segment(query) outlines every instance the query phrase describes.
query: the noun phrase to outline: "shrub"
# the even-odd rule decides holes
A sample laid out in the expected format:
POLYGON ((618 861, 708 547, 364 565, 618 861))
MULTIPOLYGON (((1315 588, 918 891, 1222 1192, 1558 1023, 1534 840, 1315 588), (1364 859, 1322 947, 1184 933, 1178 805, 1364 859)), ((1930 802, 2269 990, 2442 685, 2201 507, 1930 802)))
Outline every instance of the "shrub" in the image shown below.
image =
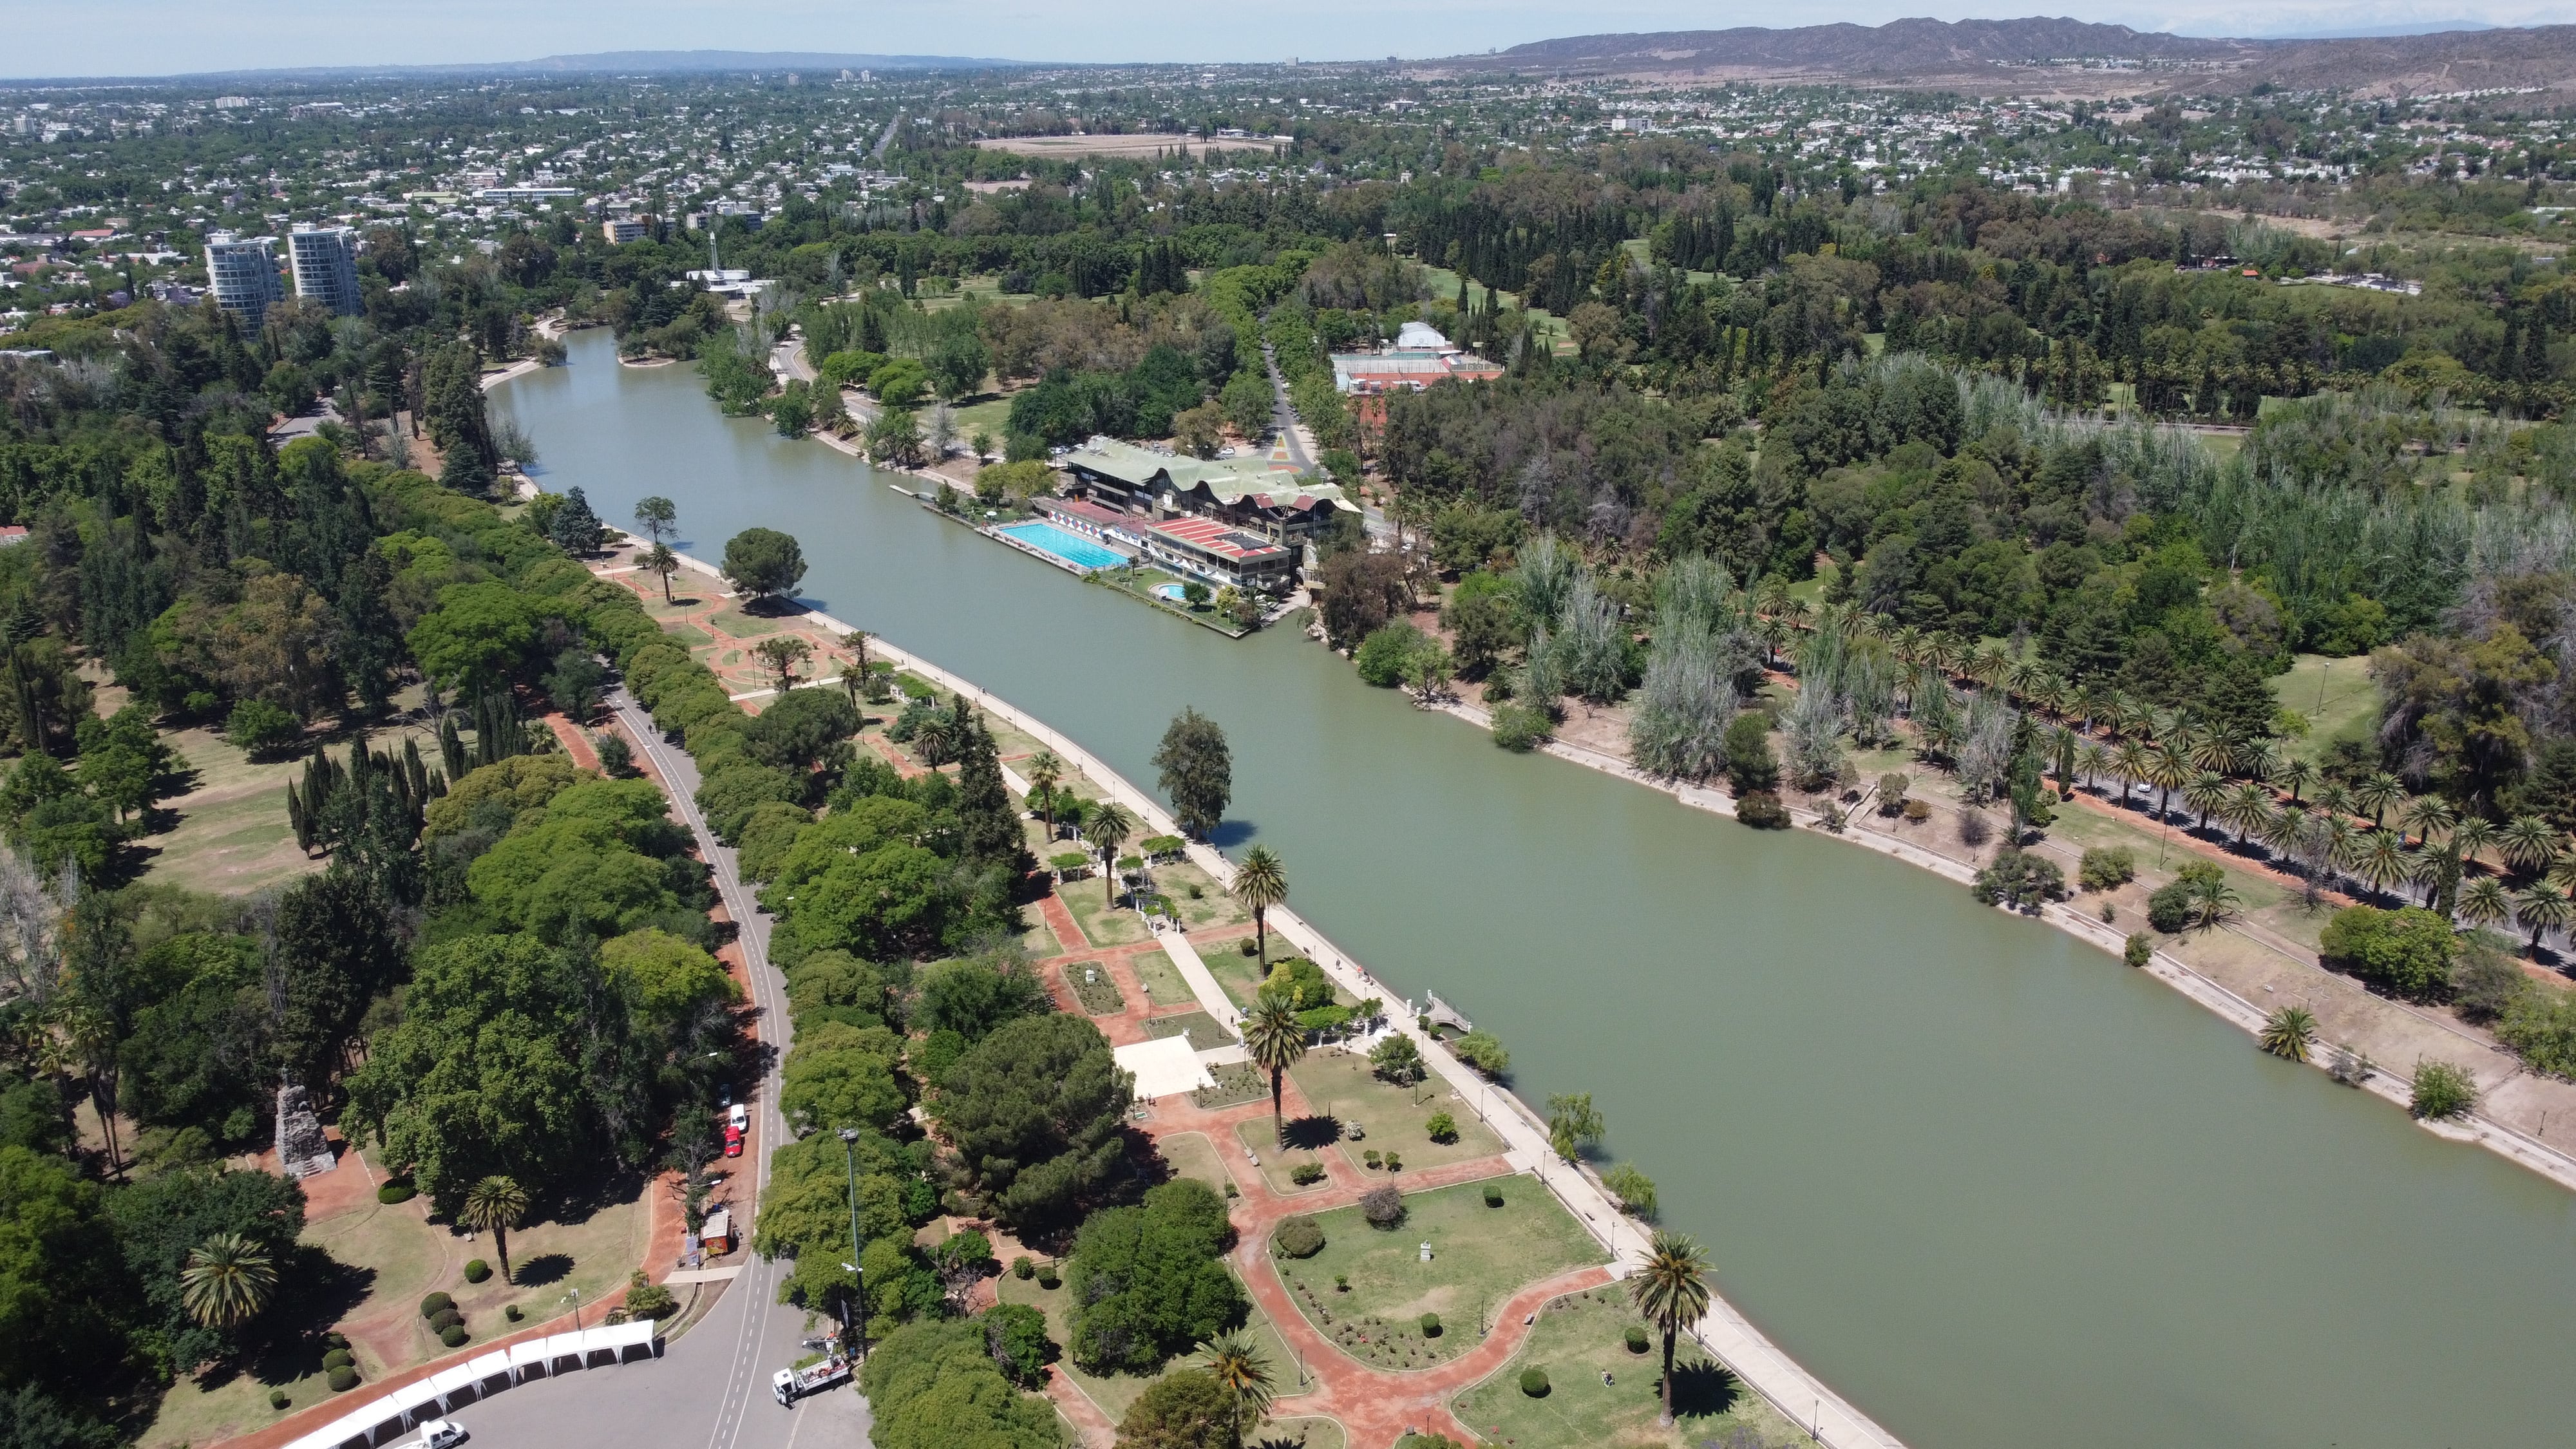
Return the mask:
POLYGON ((2438 1120, 2464 1115, 2476 1105, 2479 1094, 2472 1078, 2462 1069, 2448 1062, 2425 1061, 2418 1064, 2412 1077, 2410 1110, 2419 1119, 2438 1120))
POLYGON ((1402 682, 1406 666, 1424 643, 1426 636, 1413 624, 1398 621, 1381 626, 1366 637, 1353 656, 1358 675, 1363 682, 1375 687, 1390 688, 1402 682))
POLYGON ((1055 1265, 1051 1263, 1039 1267, 1036 1280, 1040 1288, 1051 1291, 1060 1286, 1061 1282, 1059 1271, 1055 1265))
POLYGON ((1391 1150, 1384 1154, 1383 1163, 1386 1170, 1391 1171, 1400 1171, 1402 1167, 1399 1154, 1391 1150))
POLYGON ((2131 933, 2124 942, 2124 959, 2127 965, 2133 968, 2142 968, 2149 964, 2154 952, 2153 937, 2146 933, 2131 933))
POLYGON ((435 1332, 443 1332, 452 1327, 460 1326, 463 1322, 463 1314, 451 1306, 442 1310, 429 1320, 429 1327, 435 1332))
POLYGON ((1248 957, 1256 956, 1258 949, 1258 942, 1253 938, 1244 938, 1239 944, 1241 955, 1248 957))
POLYGON ((1365 1193, 1359 1202, 1364 1216, 1371 1225, 1384 1229, 1394 1227, 1404 1219, 1406 1210, 1399 1193, 1393 1186, 1380 1186, 1365 1193))
POLYGON ((1488 1183, 1483 1190, 1483 1201, 1488 1208, 1501 1208, 1505 1201, 1504 1195, 1498 1185, 1488 1183))
POLYGON ((1531 1366, 1521 1373, 1519 1381, 1520 1390, 1527 1396, 1534 1398, 1545 1398, 1549 1393, 1551 1388, 1547 1374, 1541 1367, 1531 1366))
POLYGON ((1903 817, 1909 822, 1919 824, 1928 820, 1930 813, 1930 807, 1927 801, 1919 799, 1907 799, 1902 806, 1903 817))
POLYGON ((416 1189, 406 1177, 388 1180, 377 1189, 377 1196, 380 1204, 393 1205, 407 1201, 416 1195, 416 1189))
POLYGON ((287 1409, 291 1404, 291 1399, 283 1389, 272 1389, 268 1396, 268 1401, 272 1409, 280 1411, 287 1409))
POLYGON ((270 701, 254 698, 241 701, 232 711, 225 726, 226 739, 236 747, 251 755, 266 755, 280 750, 295 742, 302 732, 301 724, 294 715, 270 701))
POLYGON ((1957 822, 1957 830, 1960 841, 1972 849, 1981 848, 1991 838, 1992 823, 1983 811, 1971 808, 1960 812, 1957 822))
POLYGON ((2437 1002, 2448 993, 2459 940, 2450 925, 2439 913, 2414 906, 2388 912, 2367 905, 2339 910, 2321 934, 2319 954, 2326 968, 2353 975, 2380 992, 2417 1002, 2437 1002))
POLYGON ((1274 1231, 1273 1240, 1278 1251, 1288 1257, 1298 1259, 1310 1258, 1325 1246, 1326 1238, 1319 1224, 1312 1216, 1300 1214, 1284 1218, 1274 1231))
POLYGON ((1452 1143, 1458 1140, 1459 1130, 1452 1114, 1444 1110, 1433 1114, 1426 1123, 1426 1132, 1432 1141, 1445 1144, 1452 1143))
POLYGON ((1375 1149, 1367 1149, 1364 1153, 1364 1161, 1367 1168, 1376 1169, 1381 1166, 1381 1153, 1375 1149))
POLYGON ((360 1381, 358 1373, 354 1368, 345 1366, 330 1371, 327 1379, 328 1385, 333 1392, 345 1392, 357 1386, 360 1381))
POLYGON ((519 1304, 512 1303, 505 1306, 504 1315, 507 1320, 514 1323, 522 1320, 524 1313, 519 1304))
POLYGON ((1478 1028, 1448 1043, 1452 1053, 1468 1066, 1489 1079, 1499 1079, 1509 1071, 1510 1054, 1491 1033, 1478 1028))
POLYGON ((432 1292, 423 1298, 420 1305, 421 1316, 425 1319, 435 1318, 438 1314, 453 1309, 453 1298, 445 1292, 432 1292))
POLYGON ((2190 921, 2191 893, 2188 882, 2177 880, 2160 887, 2150 895, 2147 912, 2150 928, 2164 934, 2178 934, 2186 928, 2190 921))
POLYGON ((2009 909, 2036 910, 2043 902, 2064 899, 2066 892, 2062 875, 2055 863, 2035 854, 2008 847, 1977 875, 1971 891, 1982 904, 2002 906, 2009 909))
POLYGON ((1493 709, 1491 719, 1492 738, 1497 746, 1513 752, 1528 752, 1548 736, 1551 726, 1548 716, 1540 708, 1519 704, 1506 704, 1493 709))
POLYGON ((1295 1165, 1290 1172, 1291 1181, 1298 1186, 1307 1186, 1323 1180, 1326 1175, 1326 1170, 1320 1162, 1310 1160, 1295 1165))
POLYGON ((631 1318, 657 1320, 668 1316, 678 1310, 677 1297, 665 1286, 646 1281, 640 1269, 632 1275, 623 1307, 631 1318))
POLYGON ((1906 794, 1911 782, 1909 777, 1901 773, 1890 773, 1881 776, 1876 786, 1877 808, 1880 815, 1892 817, 1902 813, 1908 802, 1906 794))
POLYGON ((1014 1258, 1011 1270, 1015 1278, 1025 1282, 1034 1278, 1036 1269, 1032 1259, 1024 1254, 1014 1258))
POLYGON ((1418 1325, 1424 1338, 1435 1338, 1440 1336, 1442 1330, 1441 1321, 1436 1313, 1427 1311, 1419 1316, 1418 1325))
POLYGON ((1736 802, 1736 818, 1740 823, 1756 829, 1787 829, 1792 825, 1790 815, 1777 794, 1767 790, 1754 790, 1739 796, 1736 802))
POLYGON ((1650 1344, 1650 1337, 1645 1327, 1639 1324, 1630 1324, 1625 1331, 1624 1340, 1626 1348, 1633 1354, 1642 1354, 1648 1351, 1650 1344))
POLYGON ((487 1262, 478 1258, 470 1260, 463 1267, 463 1275, 468 1283, 479 1284, 487 1280, 491 1273, 491 1268, 487 1262))
POLYGON ((2079 866, 2079 884, 2087 891, 2108 891, 2128 883, 2135 878, 2135 857, 2130 847, 2090 847, 2083 851, 2079 866))
POLYGON ((322 1360, 322 1367, 326 1370, 343 1367, 353 1366, 354 1360, 349 1350, 336 1348, 326 1352, 322 1360))
POLYGON ((470 1338, 466 1328, 461 1324, 451 1324, 441 1332, 440 1337, 443 1346, 452 1349, 462 1346, 470 1338))
POLYGON ((1603 1184, 1618 1201, 1622 1211, 1640 1218, 1653 1218, 1659 1209, 1656 1183, 1633 1164, 1621 1162, 1604 1175, 1603 1184))

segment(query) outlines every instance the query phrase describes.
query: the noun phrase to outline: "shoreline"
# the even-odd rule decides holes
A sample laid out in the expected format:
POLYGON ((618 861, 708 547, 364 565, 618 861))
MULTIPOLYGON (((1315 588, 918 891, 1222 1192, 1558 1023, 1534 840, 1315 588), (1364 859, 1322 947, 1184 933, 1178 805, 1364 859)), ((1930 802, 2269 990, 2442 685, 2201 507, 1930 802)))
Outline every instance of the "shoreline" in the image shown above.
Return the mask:
MULTIPOLYGON (((2576 1191, 2576 1158, 2476 1111, 2456 1121, 2412 1118, 2412 1081, 2375 1063, 2368 1063, 2358 1087, 2410 1113, 2410 1122, 2435 1136, 2484 1148, 2571 1191, 2576 1191)), ((2159 947, 2142 970, 2251 1037, 2260 1037, 2267 1014, 2254 1003, 2159 947)), ((1535 751, 1662 793, 1687 806, 1734 819, 1734 800, 1718 790, 1685 782, 1657 780, 1617 757, 1550 736, 1535 751)), ((1976 880, 1973 869, 1896 838, 1862 829, 1823 830, 1816 813, 1782 800, 1795 826, 1811 835, 1859 846, 1966 886, 1976 880)), ((2034 917, 2116 958, 2123 957, 2127 934, 2075 908, 2071 901, 2045 903, 2034 917)), ((1491 712, 1454 699, 1427 708, 1490 733, 1491 712)), ((2326 1052, 2318 1050, 2301 1066, 2327 1073, 2326 1052)))
MULTIPOLYGON (((1488 1081, 1458 1060, 1436 1037, 1421 1033, 1408 1010, 1394 1025, 1415 1040, 1426 1061, 1505 1141, 1511 1166, 1536 1176, 1613 1256, 1615 1277, 1628 1275, 1650 1232, 1618 1211, 1591 1168, 1563 1164, 1548 1148, 1545 1121, 1511 1090, 1488 1081)), ((1693 1339, 1792 1423, 1807 1429, 1827 1449, 1906 1449, 1904 1443, 1787 1355, 1713 1288, 1708 1314, 1688 1331, 1693 1339)), ((873 632, 871 655, 896 664, 1006 720, 1065 759, 1159 834, 1184 834, 1159 802, 1061 732, 982 687, 873 632)), ((1268 911, 1271 933, 1288 940, 1355 996, 1397 996, 1302 916, 1283 904, 1268 911)), ((1224 887, 1233 879, 1233 863, 1207 843, 1190 841, 1185 855, 1224 887)), ((849 633, 852 626, 799 600, 811 620, 833 633, 849 633)), ((683 552, 682 565, 721 582, 720 570, 683 552)))

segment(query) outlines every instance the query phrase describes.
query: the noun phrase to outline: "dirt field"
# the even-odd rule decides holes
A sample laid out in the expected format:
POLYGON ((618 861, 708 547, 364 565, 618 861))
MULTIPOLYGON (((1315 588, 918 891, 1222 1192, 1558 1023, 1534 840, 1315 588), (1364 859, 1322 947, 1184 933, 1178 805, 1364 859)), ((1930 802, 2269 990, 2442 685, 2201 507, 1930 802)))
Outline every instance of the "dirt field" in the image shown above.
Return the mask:
POLYGON ((1160 151, 1183 150, 1193 157, 1213 151, 1267 149, 1274 144, 1265 138, 1227 138, 1204 140, 1184 134, 1147 133, 1141 134, 1043 136, 979 139, 974 143, 979 148, 1048 157, 1091 156, 1150 158, 1160 151))

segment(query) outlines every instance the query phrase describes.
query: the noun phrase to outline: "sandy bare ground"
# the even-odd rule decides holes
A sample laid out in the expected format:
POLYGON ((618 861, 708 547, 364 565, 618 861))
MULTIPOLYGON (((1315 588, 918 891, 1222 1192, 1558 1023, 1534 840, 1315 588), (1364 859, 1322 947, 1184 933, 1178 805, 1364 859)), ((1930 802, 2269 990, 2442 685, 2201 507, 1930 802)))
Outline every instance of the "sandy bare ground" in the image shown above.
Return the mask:
POLYGON ((1139 134, 1040 136, 979 139, 974 143, 978 148, 1047 157, 1088 156, 1150 158, 1158 152, 1180 150, 1193 157, 1219 150, 1265 150, 1276 144, 1264 138, 1222 138, 1209 141, 1178 133, 1144 133, 1139 134))

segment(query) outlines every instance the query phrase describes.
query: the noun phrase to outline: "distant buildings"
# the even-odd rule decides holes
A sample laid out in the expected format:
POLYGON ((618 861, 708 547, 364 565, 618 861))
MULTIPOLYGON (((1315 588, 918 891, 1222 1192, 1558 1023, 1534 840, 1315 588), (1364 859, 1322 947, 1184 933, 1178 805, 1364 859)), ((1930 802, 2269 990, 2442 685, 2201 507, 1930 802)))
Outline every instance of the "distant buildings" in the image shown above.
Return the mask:
POLYGON ((206 260, 211 290, 219 306, 236 317, 247 329, 256 330, 263 324, 268 307, 283 298, 273 249, 274 237, 240 238, 231 233, 217 232, 208 236, 206 260))
POLYGON ((358 315, 364 310, 354 263, 359 238, 355 228, 297 228, 289 234, 291 266, 297 295, 339 315, 358 315))
POLYGON ((649 221, 635 218, 615 217, 601 222, 603 237, 613 244, 621 244, 648 239, 651 235, 651 225, 649 221))
POLYGON ((1453 380, 1487 380, 1503 376, 1503 367, 1459 349, 1428 323, 1405 322, 1393 347, 1371 352, 1331 354, 1337 391, 1346 394, 1377 394, 1400 389, 1420 390, 1436 383, 1453 380))
POLYGON ((1073 510, 1073 517, 1092 523, 1095 537, 1105 518, 1117 518, 1134 544, 1167 566, 1215 583, 1275 592, 1288 588, 1307 544, 1335 511, 1358 511, 1336 485, 1235 462, 1176 456, 1097 437, 1058 460, 1092 511, 1073 510))

